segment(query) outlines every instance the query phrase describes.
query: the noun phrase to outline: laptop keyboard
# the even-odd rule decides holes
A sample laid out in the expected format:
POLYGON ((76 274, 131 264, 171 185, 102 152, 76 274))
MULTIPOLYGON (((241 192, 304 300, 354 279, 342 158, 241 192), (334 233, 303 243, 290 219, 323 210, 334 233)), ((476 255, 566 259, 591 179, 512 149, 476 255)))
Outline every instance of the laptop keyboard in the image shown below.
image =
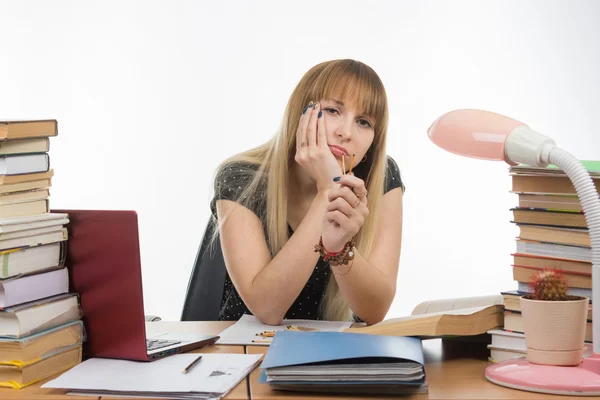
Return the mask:
POLYGON ((160 348, 169 346, 181 343, 180 341, 164 340, 146 339, 147 345, 147 351, 152 351, 160 348))

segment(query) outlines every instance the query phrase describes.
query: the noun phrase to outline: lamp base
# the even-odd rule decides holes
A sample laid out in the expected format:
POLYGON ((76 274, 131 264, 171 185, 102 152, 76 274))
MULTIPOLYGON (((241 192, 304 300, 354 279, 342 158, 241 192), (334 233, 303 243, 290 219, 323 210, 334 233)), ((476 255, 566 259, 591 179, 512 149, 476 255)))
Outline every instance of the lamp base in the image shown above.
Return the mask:
POLYGON ((515 389, 540 393, 577 396, 600 396, 600 355, 595 354, 590 357, 584 359, 582 363, 576 366, 560 366, 544 365, 531 363, 524 358, 498 362, 488 366, 485 371, 485 377, 491 382, 503 386, 515 389))

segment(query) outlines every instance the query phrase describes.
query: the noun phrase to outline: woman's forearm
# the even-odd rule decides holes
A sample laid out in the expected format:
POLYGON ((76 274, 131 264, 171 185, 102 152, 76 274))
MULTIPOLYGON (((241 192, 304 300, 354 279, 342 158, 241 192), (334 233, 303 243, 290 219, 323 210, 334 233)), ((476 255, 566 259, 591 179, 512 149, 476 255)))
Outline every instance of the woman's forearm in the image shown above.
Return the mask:
POLYGON ((333 266, 331 269, 338 283, 341 293, 347 301, 354 314, 356 315, 369 325, 377 323, 384 319, 394 298, 396 287, 395 280, 392 280, 376 267, 372 265, 359 254, 355 248, 355 256, 352 264, 333 266))
POLYGON ((265 323, 273 325, 279 324, 306 284, 312 273, 320 255, 312 250, 319 239, 323 221, 323 217, 328 203, 327 193, 319 192, 312 202, 306 215, 292 236, 277 254, 256 276, 251 286, 251 299, 245 301, 254 315, 265 323))

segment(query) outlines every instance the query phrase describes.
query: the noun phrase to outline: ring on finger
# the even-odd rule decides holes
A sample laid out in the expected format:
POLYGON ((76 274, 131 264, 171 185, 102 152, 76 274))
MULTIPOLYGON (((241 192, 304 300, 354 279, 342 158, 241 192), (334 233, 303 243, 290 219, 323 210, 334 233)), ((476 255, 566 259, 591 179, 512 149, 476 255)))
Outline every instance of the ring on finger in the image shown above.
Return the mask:
POLYGON ((352 209, 348 215, 348 217, 352 217, 353 213, 353 211, 352 209))
POLYGON ((357 194, 356 193, 357 197, 361 198, 359 197, 366 197, 368 193, 366 190, 364 193, 357 194))
POLYGON ((356 199, 358 200, 354 203, 353 208, 356 208, 360 203, 360 199, 356 199))
POLYGON ((308 143, 306 142, 302 142, 300 146, 300 147, 304 147, 308 146, 308 143))

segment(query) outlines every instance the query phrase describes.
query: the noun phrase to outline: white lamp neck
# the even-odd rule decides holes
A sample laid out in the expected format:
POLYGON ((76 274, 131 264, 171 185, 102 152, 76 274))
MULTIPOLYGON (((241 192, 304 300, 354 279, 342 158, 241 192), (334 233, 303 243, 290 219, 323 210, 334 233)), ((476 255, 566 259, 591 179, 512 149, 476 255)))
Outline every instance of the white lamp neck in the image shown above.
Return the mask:
POLYGON ((555 142, 550 138, 531 129, 525 125, 519 125, 510 132, 505 144, 505 156, 508 162, 513 164, 522 163, 531 166, 546 167, 549 163, 549 154, 551 150, 556 147, 555 142))

